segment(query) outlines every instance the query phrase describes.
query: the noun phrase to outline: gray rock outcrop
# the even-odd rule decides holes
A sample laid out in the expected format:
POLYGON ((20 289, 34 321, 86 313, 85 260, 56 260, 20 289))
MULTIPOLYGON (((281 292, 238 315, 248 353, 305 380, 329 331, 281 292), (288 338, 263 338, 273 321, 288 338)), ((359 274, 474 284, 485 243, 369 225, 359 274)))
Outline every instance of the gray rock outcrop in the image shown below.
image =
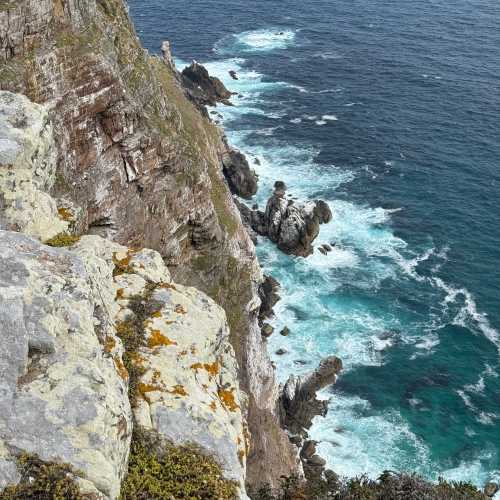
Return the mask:
POLYGON ((283 425, 293 433, 305 437, 314 417, 320 415, 326 415, 328 402, 317 398, 317 392, 326 387, 335 383, 337 376, 342 369, 342 363, 339 358, 332 356, 321 361, 317 369, 304 376, 299 376, 291 375, 285 384, 282 391, 280 399, 280 404, 282 420, 283 425))
POLYGON ((285 185, 278 181, 275 186, 275 190, 268 202, 264 212, 251 209, 242 203, 238 204, 243 219, 247 226, 260 235, 266 236, 277 245, 279 249, 286 253, 305 257, 314 252, 313 243, 319 233, 320 225, 332 221, 332 213, 327 203, 321 200, 297 203, 292 200, 285 198, 285 185))

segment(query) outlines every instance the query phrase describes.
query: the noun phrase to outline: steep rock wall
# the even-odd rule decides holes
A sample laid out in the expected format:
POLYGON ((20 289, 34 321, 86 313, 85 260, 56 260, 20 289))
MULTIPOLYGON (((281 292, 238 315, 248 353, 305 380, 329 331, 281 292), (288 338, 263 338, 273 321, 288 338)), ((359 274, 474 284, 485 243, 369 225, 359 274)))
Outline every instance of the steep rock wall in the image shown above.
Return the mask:
POLYGON ((250 482, 275 481, 282 475, 296 470, 296 453, 279 427, 275 414, 277 387, 257 323, 259 305, 258 286, 262 280, 253 245, 242 224, 221 173, 221 156, 225 148, 219 131, 185 97, 175 72, 161 60, 147 54, 137 40, 122 0, 23 0, 0 2, 0 50, 4 60, 0 70, 0 88, 27 95, 31 101, 45 106, 51 122, 55 146, 55 182, 50 191, 72 232, 79 234, 97 234, 133 248, 151 248, 160 252, 176 281, 201 288, 226 310, 230 328, 230 337, 239 365, 239 377, 242 388, 248 393, 248 422, 252 439, 247 463, 250 482))

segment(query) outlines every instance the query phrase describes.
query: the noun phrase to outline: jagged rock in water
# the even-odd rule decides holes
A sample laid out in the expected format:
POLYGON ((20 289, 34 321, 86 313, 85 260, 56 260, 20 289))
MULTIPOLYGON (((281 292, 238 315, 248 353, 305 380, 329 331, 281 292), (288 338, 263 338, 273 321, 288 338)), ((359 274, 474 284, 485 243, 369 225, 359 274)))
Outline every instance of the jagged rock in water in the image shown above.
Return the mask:
POLYGON ((67 462, 78 470, 92 491, 113 499, 117 498, 126 469, 132 428, 131 411, 127 394, 127 375, 122 370, 122 347, 113 325, 113 317, 120 308, 115 301, 116 290, 106 285, 112 283, 112 268, 99 265, 91 272, 77 255, 64 249, 50 248, 20 233, 0 231, 0 339, 3 345, 0 354, 0 487, 17 483, 20 478, 15 466, 15 455, 21 452, 36 454, 43 460, 67 462), (114 345, 112 352, 105 346, 114 345))
POLYGON ((500 489, 498 484, 493 482, 490 482, 485 485, 484 489, 484 493, 486 496, 491 498, 495 496, 495 495, 499 490, 500 489))
POLYGON ((342 369, 342 363, 339 358, 332 356, 321 361, 317 369, 304 376, 299 376, 291 375, 285 384, 281 394, 280 401, 282 421, 285 427, 295 434, 300 434, 304 435, 305 431, 311 426, 312 420, 317 415, 326 415, 327 407, 327 401, 321 401, 317 399, 316 394, 318 391, 334 383, 338 374, 342 369))
POLYGON ((331 221, 332 213, 327 203, 321 200, 299 204, 285 198, 286 185, 279 181, 275 185, 275 192, 268 201, 265 212, 251 209, 244 205, 239 203, 240 212, 246 225, 252 228, 258 234, 269 237, 269 239, 277 244, 280 249, 286 253, 306 257, 313 252, 313 243, 319 233, 320 225, 331 221))
POLYGON ((265 275, 264 279, 259 288, 259 295, 261 302, 259 313, 259 319, 261 323, 266 319, 272 317, 273 313, 273 309, 276 304, 280 299, 279 291, 280 287, 279 282, 275 278, 265 275))
POLYGON ((249 199, 257 193, 258 185, 258 179, 255 171, 251 169, 244 154, 228 146, 228 149, 222 157, 223 172, 228 182, 230 188, 233 193, 245 199, 249 199))
POLYGON ((239 79, 236 72, 237 71, 231 70, 230 69, 229 74, 233 80, 237 80, 239 79))
POLYGON ((288 336, 290 334, 290 330, 289 328, 285 326, 280 332, 280 335, 284 336, 288 336))
POLYGON ((218 103, 222 103, 227 105, 231 105, 229 100, 232 94, 217 77, 210 76, 207 69, 203 66, 194 60, 191 65, 185 68, 182 72, 182 79, 183 85, 191 99, 200 105, 204 106, 208 105, 213 106, 218 103))
POLYGON ((273 334, 274 330, 274 329, 270 324, 266 323, 264 323, 261 330, 262 335, 264 338, 268 338, 273 334))

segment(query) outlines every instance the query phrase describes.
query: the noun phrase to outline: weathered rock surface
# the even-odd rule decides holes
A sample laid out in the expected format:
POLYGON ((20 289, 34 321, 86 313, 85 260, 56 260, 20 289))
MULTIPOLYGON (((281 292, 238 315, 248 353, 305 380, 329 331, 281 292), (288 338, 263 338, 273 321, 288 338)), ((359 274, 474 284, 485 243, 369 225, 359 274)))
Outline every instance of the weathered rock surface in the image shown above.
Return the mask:
POLYGON ((139 395, 133 408, 136 424, 154 431, 175 444, 195 443, 219 461, 228 478, 239 482, 244 493, 249 434, 244 421, 245 400, 239 386, 236 360, 229 339, 229 330, 225 313, 222 308, 200 291, 171 282, 170 275, 159 254, 150 250, 134 251, 95 236, 84 238, 73 248, 90 270, 106 269, 106 275, 111 276, 116 263, 125 267, 103 289, 110 289, 119 308, 114 323, 125 325, 137 314, 132 305, 139 300, 145 301, 140 311, 149 311, 146 318, 140 318, 144 325, 144 346, 132 354, 141 373, 137 382, 139 395))
POLYGON ((276 304, 280 299, 279 291, 280 285, 277 280, 270 276, 264 276, 264 280, 261 284, 259 288, 259 296, 261 300, 261 304, 259 312, 259 320, 261 323, 266 319, 272 317, 273 313, 273 309, 276 304))
POLYGON ((318 415, 326 415, 328 401, 318 400, 316 395, 318 391, 336 382, 337 374, 342 370, 342 363, 339 358, 332 356, 321 361, 317 369, 310 373, 304 376, 299 376, 291 375, 284 386, 282 392, 280 400, 281 412, 283 425, 287 428, 294 434, 307 435, 307 429, 311 426, 313 418, 318 415))
POLYGON ((331 221, 332 213, 327 203, 321 200, 303 203, 297 203, 284 197, 286 186, 278 181, 275 186, 275 191, 273 195, 268 201, 265 212, 251 209, 240 203, 238 206, 245 224, 258 234, 266 236, 278 246, 284 253, 307 257, 313 252, 313 243, 319 233, 320 225, 331 221))
POLYGON ((56 167, 56 152, 52 127, 49 121, 48 112, 44 106, 34 104, 22 95, 0 91, 0 229, 20 231, 41 239, 48 239, 65 230, 69 224, 59 216, 55 201, 47 193, 52 187, 55 181, 56 167))
POLYGON ((262 277, 252 242, 243 226, 223 176, 220 159, 226 148, 219 129, 201 116, 198 108, 187 100, 178 75, 165 60, 149 56, 136 38, 123 0, 21 0, 7 3, 0 9, 0 52, 3 60, 0 89, 24 94, 33 102, 46 106, 55 142, 56 181, 50 192, 58 207, 61 200, 72 209, 71 231, 80 234, 96 234, 131 247, 147 247, 158 251, 169 266, 176 282, 194 286, 204 291, 225 309, 230 326, 230 338, 239 366, 240 385, 249 394, 248 423, 253 438, 247 462, 249 481, 277 483, 280 475, 296 472, 295 452, 279 427, 275 409, 278 390, 258 325, 259 301, 258 290, 262 277))
POLYGON ((37 454, 44 460, 68 462, 81 472, 84 479, 107 498, 117 498, 126 469, 132 427, 126 380, 117 368, 121 362, 121 344, 113 329, 112 316, 119 308, 114 303, 114 291, 105 284, 111 281, 111 270, 101 267, 90 274, 81 259, 67 250, 49 248, 22 234, 0 231, 0 335, 2 346, 0 353, 0 487, 17 482, 19 478, 15 465, 15 456, 22 452, 37 454), (117 345, 115 354, 107 353, 103 347, 106 339, 111 339, 117 345))
POLYGON ((229 100, 232 94, 217 77, 210 76, 207 69, 203 66, 194 60, 191 65, 185 68, 182 72, 182 83, 192 101, 200 105, 204 106, 208 105, 213 106, 218 103, 222 103, 228 105, 232 105, 229 100))
POLYGON ((228 182, 230 188, 233 193, 245 199, 249 199, 257 193, 258 185, 258 179, 254 170, 250 168, 249 164, 244 154, 228 146, 227 150, 222 157, 222 161, 224 174, 228 182))

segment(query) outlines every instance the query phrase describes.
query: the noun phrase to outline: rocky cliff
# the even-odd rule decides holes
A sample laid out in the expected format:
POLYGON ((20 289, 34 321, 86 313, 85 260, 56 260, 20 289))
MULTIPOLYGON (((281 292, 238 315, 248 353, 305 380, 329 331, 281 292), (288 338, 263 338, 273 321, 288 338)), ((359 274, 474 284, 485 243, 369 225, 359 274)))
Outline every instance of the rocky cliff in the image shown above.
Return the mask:
POLYGON ((278 390, 258 325, 262 276, 252 244, 224 180, 222 159, 228 150, 221 133, 188 98, 172 63, 149 55, 139 44, 122 0, 0 0, 0 90, 0 156, 0 225, 3 246, 1 295, 2 339, 12 340, 8 351, 2 353, 2 406, 13 408, 0 419, 0 487, 23 478, 17 461, 22 453, 38 454, 42 460, 63 461, 81 472, 80 483, 108 498, 116 498, 124 475, 134 423, 180 445, 190 440, 216 456, 227 478, 237 480, 241 492, 245 483, 276 482, 279 477, 298 470, 296 451, 280 427, 276 411, 278 390), (34 429, 39 421, 45 442, 34 429), (43 244, 72 246, 56 250, 43 244))

